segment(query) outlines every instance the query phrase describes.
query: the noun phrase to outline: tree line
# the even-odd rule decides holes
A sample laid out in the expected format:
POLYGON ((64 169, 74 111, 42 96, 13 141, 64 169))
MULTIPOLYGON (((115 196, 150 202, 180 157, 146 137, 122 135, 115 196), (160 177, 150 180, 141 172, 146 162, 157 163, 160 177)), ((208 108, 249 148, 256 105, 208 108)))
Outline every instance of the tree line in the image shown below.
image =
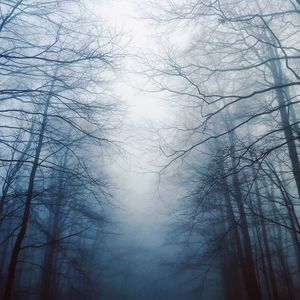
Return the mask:
POLYGON ((216 299, 275 299, 298 299, 300 294, 300 251, 299 202, 300 194, 299 127, 299 54, 300 4, 298 0, 260 2, 255 0, 247 1, 200 0, 150 1, 149 17, 161 29, 164 46, 156 57, 148 58, 147 74, 158 91, 163 93, 172 100, 170 106, 178 105, 178 115, 171 130, 176 137, 171 139, 162 134, 160 147, 169 160, 165 169, 178 161, 178 174, 184 174, 181 184, 186 187, 188 195, 182 201, 181 225, 177 228, 190 250, 178 267, 197 270, 198 284, 206 277, 205 288, 210 290, 216 299))
POLYGON ((100 291, 98 278, 101 271, 100 251, 96 249, 101 242, 103 229, 107 222, 105 215, 105 204, 110 198, 105 172, 101 163, 106 147, 112 144, 108 134, 116 125, 116 101, 108 89, 119 54, 116 38, 109 29, 78 0, 3 0, 0 4, 0 147, 1 151, 0 164, 1 187, 0 202, 0 299, 98 299, 100 291))

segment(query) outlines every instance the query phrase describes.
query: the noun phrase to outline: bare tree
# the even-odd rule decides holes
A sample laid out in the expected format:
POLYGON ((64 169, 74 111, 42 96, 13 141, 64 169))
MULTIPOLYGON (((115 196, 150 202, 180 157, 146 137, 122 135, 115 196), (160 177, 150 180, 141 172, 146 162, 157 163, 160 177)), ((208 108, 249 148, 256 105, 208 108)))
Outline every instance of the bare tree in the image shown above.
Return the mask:
MULTIPOLYGON (((24 246, 29 228, 35 218, 31 213, 37 213, 42 217, 46 211, 33 211, 34 201, 47 196, 57 200, 54 206, 54 217, 50 224, 49 235, 53 237, 47 243, 44 267, 51 273, 53 262, 54 250, 51 246, 61 239, 57 232, 61 216, 59 210, 65 199, 64 195, 63 178, 73 178, 81 188, 90 191, 90 197, 97 197, 92 191, 96 187, 102 201, 108 195, 105 191, 103 179, 95 177, 93 169, 87 158, 82 157, 80 147, 101 147, 112 143, 105 135, 106 130, 114 127, 115 121, 112 113, 115 106, 114 100, 107 90, 106 83, 113 78, 113 60, 119 55, 114 39, 108 30, 104 29, 83 7, 81 1, 20 1, 4 1, 1 5, 1 35, 2 45, 0 57, 1 75, 1 105, 2 133, 1 146, 3 154, 0 159, 4 168, 8 165, 8 172, 4 173, 5 181, 1 198, 1 208, 5 205, 9 190, 21 188, 24 192, 12 202, 18 201, 17 213, 21 217, 14 222, 13 234, 9 236, 13 245, 8 263, 8 267, 3 295, 4 299, 11 299, 18 264, 21 252, 30 246, 24 246), (47 184, 51 177, 50 172, 60 174, 54 187, 47 184), (68 153, 68 160, 73 163, 61 163, 58 157, 64 153, 68 153), (14 178, 18 175, 23 175, 19 186, 12 186, 14 178)), ((43 297, 51 297, 50 286, 43 286, 43 297)), ((16 213, 11 203, 7 203, 12 214, 16 213)), ((49 276, 49 283, 46 278, 42 284, 52 284, 49 276)), ((68 232, 67 236, 71 237, 76 234, 68 232)), ((82 197, 87 196, 83 190, 82 197)), ((11 221, 6 218, 2 221, 11 221)))
MULTIPOLYGON (((207 243, 212 256, 219 252, 221 273, 229 272, 223 258, 232 255, 239 260, 237 272, 242 274, 246 294, 239 297, 250 299, 296 299, 299 282, 294 274, 298 259, 299 218, 297 210, 299 195, 299 155, 298 150, 299 78, 298 72, 299 42, 295 37, 298 33, 299 2, 295 1, 271 1, 262 4, 255 1, 177 1, 151 1, 152 9, 150 16, 170 37, 165 46, 167 50, 156 57, 147 57, 148 67, 145 71, 153 83, 152 90, 169 93, 173 105, 178 105, 183 117, 173 124, 173 132, 178 136, 176 145, 163 136, 160 147, 169 160, 164 169, 180 159, 195 169, 191 179, 195 185, 196 195, 192 206, 191 219, 205 228, 211 228, 213 222, 220 224, 217 231, 209 237, 207 243), (182 45, 176 35, 184 38, 187 44, 182 45), (284 241, 279 233, 283 231, 288 237, 284 241), (235 250, 230 249, 228 241, 233 241, 235 250), (282 289, 281 278, 287 278, 282 289), (292 243, 295 253, 289 251, 292 243), (293 259, 284 259, 291 254, 293 259), (197 216, 201 213, 202 222, 197 216)), ((230 287, 230 281, 225 281, 224 291, 230 287)))

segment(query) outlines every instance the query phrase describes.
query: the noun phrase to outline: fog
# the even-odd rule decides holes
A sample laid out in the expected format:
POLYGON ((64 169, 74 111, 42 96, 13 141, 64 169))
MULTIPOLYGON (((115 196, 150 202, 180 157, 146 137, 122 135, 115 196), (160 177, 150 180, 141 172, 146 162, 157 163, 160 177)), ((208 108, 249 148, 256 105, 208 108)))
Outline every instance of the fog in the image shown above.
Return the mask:
POLYGON ((299 100, 300 4, 298 0, 243 1, 185 0, 2 0, 0 4, 0 258, 0 299, 9 300, 219 300, 295 300, 300 298, 300 215, 299 100))

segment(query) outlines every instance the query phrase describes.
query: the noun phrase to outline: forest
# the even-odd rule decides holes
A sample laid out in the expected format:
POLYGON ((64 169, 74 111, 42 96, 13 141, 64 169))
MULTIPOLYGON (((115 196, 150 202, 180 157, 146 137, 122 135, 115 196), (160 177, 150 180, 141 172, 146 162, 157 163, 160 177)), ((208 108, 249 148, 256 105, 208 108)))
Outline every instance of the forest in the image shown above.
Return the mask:
POLYGON ((0 299, 8 300, 300 300, 300 0, 0 0, 0 299))

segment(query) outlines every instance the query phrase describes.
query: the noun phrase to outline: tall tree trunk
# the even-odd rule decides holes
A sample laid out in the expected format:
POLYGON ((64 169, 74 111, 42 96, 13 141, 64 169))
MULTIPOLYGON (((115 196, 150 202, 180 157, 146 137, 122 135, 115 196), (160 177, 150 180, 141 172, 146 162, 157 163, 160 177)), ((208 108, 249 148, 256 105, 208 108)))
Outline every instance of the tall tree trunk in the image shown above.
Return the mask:
MULTIPOLYGON (((64 179, 61 171, 58 178, 58 186, 54 206, 54 211, 49 215, 50 221, 50 230, 48 244, 46 250, 43 267, 43 271, 41 281, 41 299, 46 300, 51 300, 56 298, 55 296, 57 293, 57 288, 55 285, 56 280, 55 279, 56 275, 55 260, 57 246, 59 242, 60 236, 60 221, 61 215, 62 203, 64 196, 63 183, 64 179), (54 215, 51 217, 52 213, 54 215)), ((67 158, 68 150, 65 155, 64 160, 63 167, 65 167, 67 158)))
POLYGON ((281 194, 284 202, 285 208, 286 206, 288 216, 289 216, 288 220, 291 228, 290 232, 292 239, 294 243, 295 253, 296 260, 298 268, 298 272, 300 272, 300 243, 299 236, 300 228, 299 223, 292 200, 291 200, 289 195, 285 188, 285 183, 282 181, 285 179, 281 179, 277 173, 275 169, 273 170, 273 174, 275 177, 275 182, 270 176, 270 178, 274 184, 275 183, 281 194))
MULTIPOLYGON (((230 195, 229 188, 227 183, 226 178, 223 178, 221 183, 225 201, 227 218, 228 220, 228 230, 233 234, 230 234, 232 237, 234 256, 236 256, 236 262, 239 262, 239 266, 241 267, 241 273, 242 281, 248 292, 248 287, 249 287, 246 267, 242 245, 238 228, 237 222, 235 218, 234 211, 231 200, 230 195)), ((221 177, 224 177, 225 175, 223 160, 221 158, 220 165, 221 177)), ((231 266, 238 272, 240 272, 238 268, 231 266)))
POLYGON ((240 183, 238 176, 236 166, 237 168, 237 163, 235 157, 235 148, 234 137, 232 132, 229 133, 230 145, 230 152, 232 164, 232 168, 233 176, 232 174, 233 186, 236 201, 240 216, 240 222, 242 237, 244 254, 246 269, 247 280, 250 299, 254 299, 261 300, 261 296, 257 277, 253 257, 251 241, 247 219, 241 190, 240 183))
MULTIPOLYGON (((290 300, 296 300, 294 284, 288 262, 285 256, 284 251, 285 246, 283 245, 282 228, 281 226, 272 226, 274 232, 274 236, 276 236, 275 244, 276 246, 276 253, 278 257, 281 266, 282 276, 286 283, 287 291, 290 300)), ((279 211, 274 201, 274 187, 275 185, 278 189, 278 185, 273 180, 271 176, 267 174, 269 178, 273 184, 271 192, 268 188, 266 190, 268 199, 272 209, 271 213, 272 213, 274 219, 279 223, 282 221, 279 218, 279 211)), ((268 187, 268 186, 263 176, 263 186, 268 187)), ((298 253, 296 250, 296 257, 298 253)), ((283 197, 284 199, 284 195, 282 193, 283 197)), ((290 234, 290 229, 289 232, 290 234)), ((293 235, 292 238, 293 240, 293 235)))
POLYGON ((4 291, 4 300, 10 300, 12 292, 13 284, 15 277, 16 268, 23 241, 25 237, 27 229, 30 216, 31 205, 33 196, 35 180, 37 169, 39 165, 39 160, 42 149, 44 136, 45 131, 47 122, 48 112, 49 107, 54 85, 54 80, 51 85, 48 97, 47 97, 43 113, 43 117, 40 129, 32 167, 30 174, 24 210, 22 217, 21 225, 16 240, 14 244, 12 253, 8 269, 8 273, 4 291))
POLYGON ((261 254, 261 266, 266 287, 266 290, 268 297, 269 300, 272 300, 272 292, 268 275, 268 270, 265 259, 264 254, 265 253, 261 236, 260 231, 260 226, 258 221, 257 219, 259 218, 253 218, 253 224, 255 228, 257 239, 258 247, 259 251, 261 254))
POLYGON ((276 279, 275 273, 272 260, 272 256, 271 249, 269 243, 267 231, 265 223, 265 221, 262 217, 264 216, 264 214, 262 206, 262 202, 257 180, 254 179, 255 191, 257 202, 258 211, 260 216, 261 216, 260 220, 260 224, 262 232, 262 236, 264 248, 264 257, 266 258, 268 274, 270 282, 272 289, 273 299, 276 300, 280 300, 279 295, 276 279))
MULTIPOLYGON (((296 146, 295 138, 293 134, 293 130, 289 120, 289 116, 286 105, 287 105, 290 99, 286 99, 287 92, 285 92, 283 88, 276 88, 276 96, 279 107, 279 111, 283 128, 285 139, 287 143, 289 155, 290 163, 291 161, 292 170, 297 189, 298 195, 300 198, 300 162, 299 157, 296 146)), ((274 82, 275 86, 282 86, 285 82, 281 68, 280 62, 270 61, 270 69, 274 78, 274 82)), ((273 49, 269 46, 270 57, 278 57, 278 53, 273 49)))
POLYGON ((228 217, 227 213, 223 212, 223 209, 221 208, 222 219, 220 229, 222 234, 227 234, 222 245, 222 248, 220 256, 220 261, 222 277, 223 278, 224 294, 226 300, 243 300, 243 292, 242 283, 240 279, 240 267, 238 258, 236 254, 236 250, 233 243, 234 243, 231 233, 233 228, 228 228, 228 222, 226 222, 228 217))

